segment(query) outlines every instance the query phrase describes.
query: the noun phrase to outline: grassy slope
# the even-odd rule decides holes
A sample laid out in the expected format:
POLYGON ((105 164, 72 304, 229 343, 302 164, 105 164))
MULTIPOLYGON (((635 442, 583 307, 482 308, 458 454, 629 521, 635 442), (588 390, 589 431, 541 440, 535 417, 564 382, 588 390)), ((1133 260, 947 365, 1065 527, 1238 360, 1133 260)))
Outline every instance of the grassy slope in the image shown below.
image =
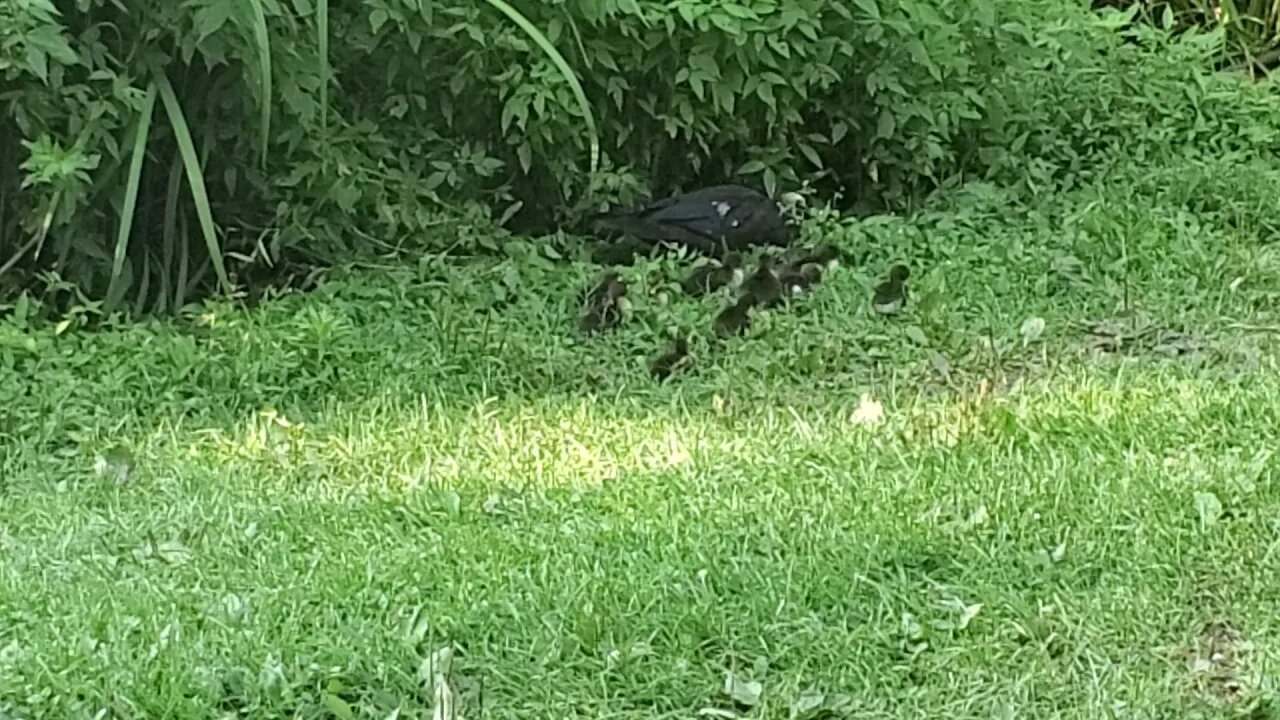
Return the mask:
POLYGON ((1280 494, 1273 455, 1280 418, 1280 376, 1271 326, 1280 282, 1273 174, 1261 167, 1187 166, 1023 210, 994 195, 956 195, 953 207, 915 220, 867 221, 828 236, 871 253, 866 267, 841 271, 799 308, 720 352, 700 344, 698 371, 663 387, 649 382, 641 365, 665 325, 701 321, 715 304, 641 305, 631 329, 584 345, 571 333, 572 293, 591 270, 508 264, 442 284, 447 268, 367 272, 250 312, 216 308, 191 328, 133 326, 94 336, 6 333, 3 352, 16 371, 0 382, 4 443, 0 512, 0 713, 6 717, 211 716, 238 709, 256 717, 386 716, 399 703, 411 717, 432 704, 418 667, 435 646, 457 643, 456 687, 473 700, 481 682, 485 717, 679 718, 725 704, 725 671, 763 683, 752 717, 789 718, 793 703, 842 696, 855 717, 1193 717, 1269 703, 1280 639, 1280 494), (1116 317, 1126 298, 1144 317, 1126 324, 1182 330, 1200 342, 1199 353, 1170 358, 1136 343, 1096 356, 1077 320, 1116 317), (892 258, 910 256, 917 267, 913 317, 886 324, 865 311, 867 287, 892 258), (502 276, 528 290, 505 316, 475 310, 502 276), (885 403, 882 423, 853 422, 862 392, 885 403), (133 469, 123 484, 94 472, 97 455, 133 469), (1212 213, 1182 189, 1215 181, 1212 213), (1024 346, 1020 330, 1030 316, 1045 319, 1045 333, 1024 346), (948 360, 952 388, 941 382, 932 349, 948 360))

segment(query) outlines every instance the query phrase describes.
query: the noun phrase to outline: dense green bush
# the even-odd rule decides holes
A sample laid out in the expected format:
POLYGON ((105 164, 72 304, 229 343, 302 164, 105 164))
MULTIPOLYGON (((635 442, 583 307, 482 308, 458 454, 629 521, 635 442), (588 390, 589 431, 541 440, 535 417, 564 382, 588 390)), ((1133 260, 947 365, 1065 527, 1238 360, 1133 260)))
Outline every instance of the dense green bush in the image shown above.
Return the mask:
POLYGON ((257 281, 298 259, 323 262, 403 249, 442 250, 494 245, 493 221, 535 230, 576 221, 589 206, 726 178, 773 188, 810 179, 824 194, 842 190, 847 202, 890 207, 949 180, 977 175, 1040 186, 1066 182, 1127 152, 1136 159, 1193 145, 1207 151, 1248 144, 1275 147, 1276 100, 1200 69, 1213 44, 1196 35, 1163 49, 1160 42, 1121 42, 1111 21, 1070 0, 903 1, 739 0, 727 3, 590 0, 442 5, 416 0, 270 0, 166 2, 155 0, 84 0, 58 14, 50 0, 25 0, 0 6, 0 73, 5 83, 0 118, 0 275, 10 287, 65 289, 64 298, 105 300, 109 308, 168 311, 219 285, 257 281))
POLYGON ((682 184, 736 177, 770 188, 824 174, 856 196, 901 196, 955 169, 953 142, 961 131, 981 119, 990 81, 1001 70, 1001 47, 1022 39, 1001 27, 1007 11, 1032 12, 1025 3, 999 0, 964 5, 936 1, 831 3, 824 0, 740 0, 733 3, 571 0, 520 4, 519 10, 570 58, 597 117, 607 170, 596 177, 583 177, 590 139, 565 79, 519 30, 483 6, 438 10, 431 16, 392 12, 374 4, 345 4, 348 41, 371 58, 351 71, 390 67, 398 71, 350 78, 362 85, 361 108, 380 108, 383 115, 433 112, 427 122, 446 135, 466 137, 516 174, 517 196, 538 206, 591 199, 584 186, 614 194, 641 187, 663 191, 682 184))
POLYGON ((303 111, 316 105, 297 102, 297 87, 271 90, 271 68, 306 67, 316 76, 314 42, 279 42, 297 29, 276 21, 270 37, 258 3, 175 3, 86 0, 60 14, 48 0, 23 0, 0 9, 0 67, 6 86, 0 136, 0 197, 8 198, 0 215, 0 261, 21 271, 19 284, 68 281, 73 288, 114 308, 134 300, 136 309, 168 309, 181 305, 198 288, 230 284, 226 264, 231 252, 252 249, 257 238, 237 239, 236 233, 271 221, 270 208, 261 200, 272 176, 286 169, 275 149, 290 132, 274 133, 269 123, 273 112, 284 127, 308 121, 303 111), (53 271, 56 279, 38 277, 37 271, 53 271))
POLYGON ((1139 166, 1177 156, 1273 155, 1280 150, 1280 99, 1273 85, 1253 83, 1240 76, 1205 70, 1221 52, 1224 32, 1190 30, 1175 37, 1151 27, 1130 25, 1126 15, 1108 12, 1091 24, 1073 23, 1077 35, 1071 43, 1060 42, 1067 35, 1053 34, 1027 39, 1047 51, 1032 62, 1013 66, 1001 77, 983 135, 977 140, 979 163, 991 179, 1024 181, 1041 190, 1060 190, 1119 163, 1139 166))
POLYGON ((1218 59, 1218 66, 1234 67, 1251 74, 1280 68, 1280 0, 1092 0, 1095 7, 1129 8, 1139 10, 1134 20, 1153 26, 1175 30, 1191 28, 1222 29, 1226 34, 1226 41, 1218 59))

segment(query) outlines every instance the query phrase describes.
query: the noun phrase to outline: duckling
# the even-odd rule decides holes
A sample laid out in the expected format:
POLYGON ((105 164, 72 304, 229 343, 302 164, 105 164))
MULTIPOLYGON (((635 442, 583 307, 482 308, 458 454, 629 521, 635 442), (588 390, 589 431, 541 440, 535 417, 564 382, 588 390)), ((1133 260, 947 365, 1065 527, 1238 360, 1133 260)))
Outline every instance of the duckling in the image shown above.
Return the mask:
POLYGON ((823 275, 823 266, 815 262, 804 263, 798 270, 791 270, 780 276, 780 280, 788 292, 795 296, 811 290, 813 286, 821 282, 823 275))
POLYGON ((579 318, 579 328, 585 334, 589 335, 616 327, 620 323, 629 303, 625 296, 627 292, 627 286, 616 271, 610 271, 604 275, 600 283, 585 295, 579 318))
POLYGON ((755 305, 768 308, 777 304, 782 300, 785 290, 774 269, 775 259, 766 254, 761 260, 757 270, 749 277, 744 280, 742 287, 744 297, 751 298, 755 305))
POLYGON ((598 246, 592 254, 592 259, 596 264, 608 266, 615 265, 633 265, 637 257, 650 254, 653 250, 651 245, 643 241, 631 238, 625 238, 615 242, 598 246))
POLYGON ((688 340, 684 337, 677 337, 669 350, 652 361, 649 368, 651 376, 659 382, 663 382, 674 374, 678 370, 685 365, 689 357, 688 340))
POLYGON ((831 269, 838 265, 845 255, 833 244, 825 243, 811 248, 800 248, 785 255, 784 262, 790 269, 797 270, 808 264, 816 264, 825 269, 831 269))
POLYGON ((682 289, 691 296, 700 296, 717 290, 725 286, 738 286, 743 282, 744 274, 741 268, 741 257, 739 253, 729 253, 718 267, 710 264, 701 266, 694 270, 685 280, 682 284, 682 289))
POLYGON ((742 334, 750 327, 751 321, 750 314, 756 299, 750 294, 745 294, 732 305, 726 307, 717 315, 714 321, 714 329, 717 337, 723 339, 742 334))
POLYGON ((874 287, 873 308, 878 314, 887 315, 899 312, 906 305, 908 293, 906 282, 910 275, 909 269, 905 265, 897 264, 891 267, 888 279, 874 287))

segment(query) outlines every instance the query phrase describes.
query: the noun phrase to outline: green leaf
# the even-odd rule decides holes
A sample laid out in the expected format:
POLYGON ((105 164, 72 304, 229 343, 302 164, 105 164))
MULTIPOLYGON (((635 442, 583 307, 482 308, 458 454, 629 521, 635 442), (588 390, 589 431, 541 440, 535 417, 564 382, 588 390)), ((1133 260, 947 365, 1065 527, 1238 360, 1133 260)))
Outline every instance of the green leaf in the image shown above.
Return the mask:
POLYGON ((878 120, 877 131, 877 138, 892 138, 896 129, 896 119, 891 110, 887 108, 883 108, 880 112, 878 120))
POLYGON ((783 86, 788 84, 786 80, 778 73, 770 71, 762 72, 759 77, 766 82, 775 85, 783 86))
POLYGON ((866 14, 870 17, 876 19, 881 19, 881 14, 876 0, 853 0, 854 4, 866 14))
POLYGON ((34 74, 43 82, 48 83, 48 58, 46 54, 38 48, 34 46, 28 45, 26 49, 26 62, 29 69, 34 74))
POLYGON ((195 553, 188 548, 180 541, 176 539, 172 539, 160 544, 156 548, 156 553, 159 558, 165 562, 172 565, 185 565, 191 562, 195 557, 195 553))
POLYGON ((320 66, 320 92, 319 107, 321 115, 320 120, 322 133, 327 136, 328 89, 330 80, 328 10, 328 0, 318 0, 316 8, 316 16, 318 51, 320 66))
POLYGON ((72 65, 77 63, 79 58, 69 42, 56 25, 34 28, 23 39, 28 49, 34 47, 39 49, 46 57, 51 58, 62 65, 72 65))
POLYGON ((813 147, 806 143, 797 143, 797 146, 801 152, 815 167, 820 169, 824 167, 821 157, 819 155, 813 147))
POLYGON ((833 124, 831 136, 831 144, 836 145, 840 143, 843 138, 848 134, 849 126, 846 122, 840 121, 833 124))
POLYGON ((952 372, 951 365, 946 356, 936 351, 931 351, 929 356, 931 364, 940 377, 946 382, 950 381, 952 372))
POLYGON ((203 6, 195 13, 193 21, 196 31, 197 43, 201 42, 221 29, 231 17, 233 6, 230 2, 221 1, 211 3, 203 6))
POLYGON ((532 150, 528 142, 522 142, 517 148, 517 157, 523 171, 528 174, 532 166, 532 150))
POLYGON ((776 99, 773 90, 773 86, 761 82, 756 89, 757 96, 771 109, 776 109, 776 99))
POLYGON ((329 712, 339 720, 356 720, 356 713, 350 705, 340 698, 327 692, 323 692, 321 697, 322 703, 329 712))

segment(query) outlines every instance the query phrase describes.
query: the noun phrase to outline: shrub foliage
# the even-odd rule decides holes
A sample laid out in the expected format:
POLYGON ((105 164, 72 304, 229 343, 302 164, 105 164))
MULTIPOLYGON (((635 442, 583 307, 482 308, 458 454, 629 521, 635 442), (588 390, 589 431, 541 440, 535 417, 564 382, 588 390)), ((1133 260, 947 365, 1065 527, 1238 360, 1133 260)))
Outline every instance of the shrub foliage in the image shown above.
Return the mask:
POLYGON ((595 205, 717 180, 748 182, 773 190, 809 181, 825 192, 841 191, 849 204, 892 206, 955 178, 982 176, 1037 188, 1070 180, 1122 152, 1143 153, 1247 143, 1275 146, 1275 97, 1200 69, 1222 50, 1222 33, 1193 33, 1174 43, 1157 30, 1125 43, 1116 32, 1129 16, 1093 13, 1070 0, 849 0, 566 0, 443 4, 424 0, 85 0, 57 7, 49 0, 20 0, 0 5, 0 70, 4 83, 0 121, 0 276, 8 287, 59 291, 65 298, 107 310, 172 311, 207 292, 282 271, 296 261, 331 261, 371 253, 493 246, 493 233, 441 231, 506 222, 528 230, 569 224, 595 205))

